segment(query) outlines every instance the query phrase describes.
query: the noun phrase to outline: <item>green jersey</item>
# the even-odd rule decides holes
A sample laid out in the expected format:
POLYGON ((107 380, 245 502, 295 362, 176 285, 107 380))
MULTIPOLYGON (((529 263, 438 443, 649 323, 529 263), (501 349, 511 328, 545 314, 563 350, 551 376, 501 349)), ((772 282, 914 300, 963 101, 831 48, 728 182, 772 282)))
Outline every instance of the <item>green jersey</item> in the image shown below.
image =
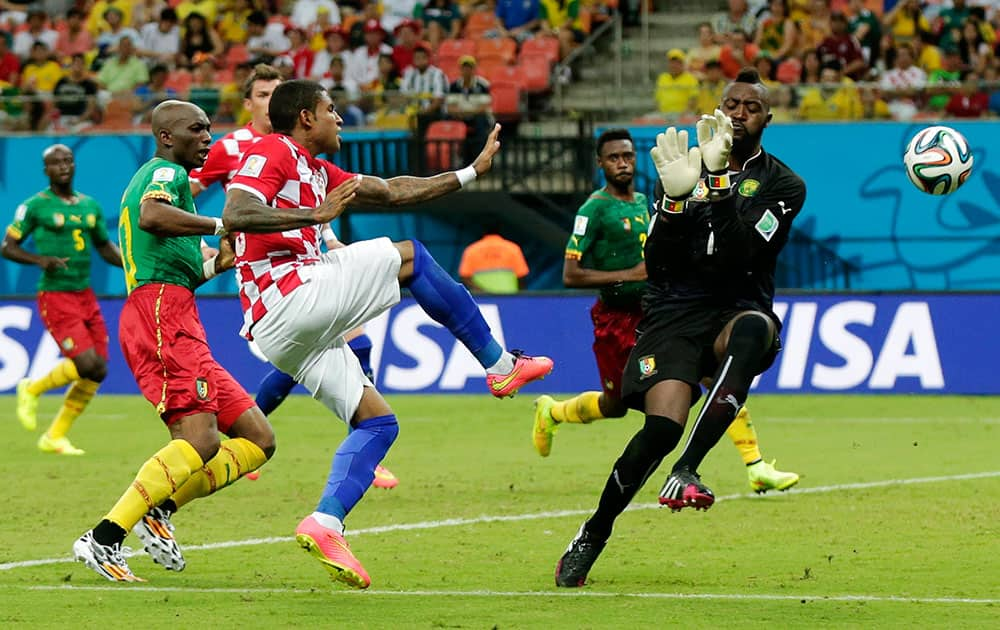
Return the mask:
MULTIPOLYGON (((649 219, 647 199, 642 193, 635 193, 631 202, 616 199, 603 189, 594 192, 578 211, 565 253, 566 258, 579 260, 581 267, 603 271, 616 271, 630 268, 643 261, 643 249, 647 234, 649 219)), ((601 300, 611 306, 629 307, 639 303, 645 286, 645 281, 620 283, 605 287, 600 290, 601 300)))
POLYGON ((44 272, 40 279, 38 287, 39 291, 76 291, 86 289, 90 286, 91 252, 92 246, 100 247, 108 242, 109 238, 101 207, 95 200, 78 192, 69 200, 61 199, 50 188, 29 198, 16 209, 14 220, 7 229, 7 234, 19 242, 31 235, 33 239, 36 253, 40 255, 67 258, 66 268, 54 268, 44 272))
POLYGON ((194 290, 203 280, 200 236, 158 237, 139 228, 140 205, 146 200, 157 200, 193 214, 197 214, 186 170, 181 166, 159 157, 155 157, 143 165, 133 177, 123 195, 119 227, 119 240, 124 265, 127 293, 144 284, 156 283, 173 284, 194 290))

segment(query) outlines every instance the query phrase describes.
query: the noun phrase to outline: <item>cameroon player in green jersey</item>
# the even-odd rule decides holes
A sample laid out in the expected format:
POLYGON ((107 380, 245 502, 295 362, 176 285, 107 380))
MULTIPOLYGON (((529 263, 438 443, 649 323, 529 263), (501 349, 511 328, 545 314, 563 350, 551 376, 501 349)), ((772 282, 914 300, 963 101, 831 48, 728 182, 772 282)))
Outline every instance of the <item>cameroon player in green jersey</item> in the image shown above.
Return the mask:
MULTIPOLYGON (((557 401, 549 396, 541 396, 535 402, 533 442, 540 455, 549 456, 555 429, 561 423, 589 423, 599 419, 623 417, 627 411, 620 394, 623 370, 635 341, 635 332, 642 317, 641 299, 645 288, 646 271, 642 253, 649 226, 648 202, 644 195, 633 190, 636 158, 633 140, 626 129, 611 129, 601 134, 597 141, 597 162, 605 176, 608 185, 592 194, 578 211, 566 250, 563 277, 565 286, 573 288, 599 288, 600 294, 591 311, 594 328, 594 351, 604 392, 589 391, 564 401, 557 401)), ((749 414, 744 406, 727 431, 748 468, 749 483, 753 491, 784 490, 798 483, 798 474, 777 470, 763 459, 749 414)))
POLYGON ((49 187, 28 199, 17 208, 13 222, 7 229, 0 251, 4 257, 19 263, 39 266, 43 271, 38 287, 39 311, 45 326, 57 343, 64 357, 49 373, 38 379, 23 378, 17 385, 17 417, 26 430, 35 431, 39 396, 49 390, 69 385, 63 404, 47 431, 40 436, 37 447, 44 452, 79 456, 85 452, 73 446, 66 436, 71 426, 90 402, 107 373, 108 339, 106 327, 94 293, 90 286, 91 250, 96 250, 108 264, 121 267, 119 248, 109 239, 101 207, 95 200, 73 189, 75 165, 73 152, 66 145, 54 144, 43 152, 44 171, 49 180, 49 187), (34 252, 21 246, 30 236, 34 244, 34 252))

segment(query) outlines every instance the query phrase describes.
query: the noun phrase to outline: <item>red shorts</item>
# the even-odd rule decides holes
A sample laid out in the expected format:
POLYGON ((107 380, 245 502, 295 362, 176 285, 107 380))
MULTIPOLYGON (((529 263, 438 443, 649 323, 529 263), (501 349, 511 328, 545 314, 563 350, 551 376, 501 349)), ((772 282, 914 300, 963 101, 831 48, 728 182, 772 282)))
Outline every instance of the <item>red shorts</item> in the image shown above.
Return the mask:
POLYGON ((624 309, 609 307, 599 299, 590 310, 594 329, 594 339, 593 348, 605 396, 617 399, 621 398, 622 377, 627 360, 635 343, 635 331, 642 317, 641 307, 637 306, 632 309, 624 309))
POLYGON ((167 426, 180 418, 199 413, 216 414, 218 429, 225 434, 240 415, 255 405, 254 401, 226 370, 221 367, 212 357, 191 291, 178 285, 150 284, 139 287, 130 294, 123 307, 120 318, 119 334, 122 351, 142 393, 155 407, 167 426))
POLYGON ((38 301, 40 316, 46 328, 58 344, 63 355, 72 359, 90 349, 94 349, 99 356, 108 360, 108 335, 105 323, 93 290, 89 288, 78 291, 44 291, 38 293, 38 301))

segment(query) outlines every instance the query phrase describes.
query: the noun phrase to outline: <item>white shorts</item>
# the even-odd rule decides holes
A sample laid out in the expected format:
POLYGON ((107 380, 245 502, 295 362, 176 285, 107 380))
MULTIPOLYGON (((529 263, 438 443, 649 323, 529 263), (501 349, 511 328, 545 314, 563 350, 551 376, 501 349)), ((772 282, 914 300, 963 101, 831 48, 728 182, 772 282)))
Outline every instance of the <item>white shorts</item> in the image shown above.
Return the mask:
POLYGON ((384 312, 400 301, 400 290, 398 279, 401 261, 398 251, 389 239, 384 237, 355 243, 323 254, 321 262, 298 269, 303 283, 271 308, 252 328, 253 337, 263 354, 274 366, 293 377, 310 391, 312 395, 346 422, 350 422, 358 407, 365 386, 373 386, 364 374, 358 360, 343 339, 345 334, 384 312))

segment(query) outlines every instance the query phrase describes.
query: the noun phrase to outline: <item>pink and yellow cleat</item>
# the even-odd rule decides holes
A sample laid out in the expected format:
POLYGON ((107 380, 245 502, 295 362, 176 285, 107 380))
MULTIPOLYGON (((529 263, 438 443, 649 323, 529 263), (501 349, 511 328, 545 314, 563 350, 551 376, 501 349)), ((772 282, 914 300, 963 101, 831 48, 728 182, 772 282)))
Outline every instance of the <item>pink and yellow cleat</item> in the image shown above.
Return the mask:
POLYGON ((382 489, 391 489, 396 487, 399 483, 398 478, 388 469, 381 465, 377 465, 374 472, 375 473, 372 485, 374 487, 382 489))
POLYGON ((552 371, 554 363, 550 358, 542 356, 536 357, 528 356, 517 350, 512 350, 515 360, 513 369, 508 374, 487 374, 486 380, 491 394, 498 398, 513 397, 521 387, 533 381, 542 379, 552 371))
POLYGON ((301 521, 296 530, 296 542, 321 562, 330 574, 332 579, 343 583, 354 588, 365 589, 370 585, 371 579, 361 564, 350 550, 348 543, 340 532, 323 527, 310 515, 301 521))

